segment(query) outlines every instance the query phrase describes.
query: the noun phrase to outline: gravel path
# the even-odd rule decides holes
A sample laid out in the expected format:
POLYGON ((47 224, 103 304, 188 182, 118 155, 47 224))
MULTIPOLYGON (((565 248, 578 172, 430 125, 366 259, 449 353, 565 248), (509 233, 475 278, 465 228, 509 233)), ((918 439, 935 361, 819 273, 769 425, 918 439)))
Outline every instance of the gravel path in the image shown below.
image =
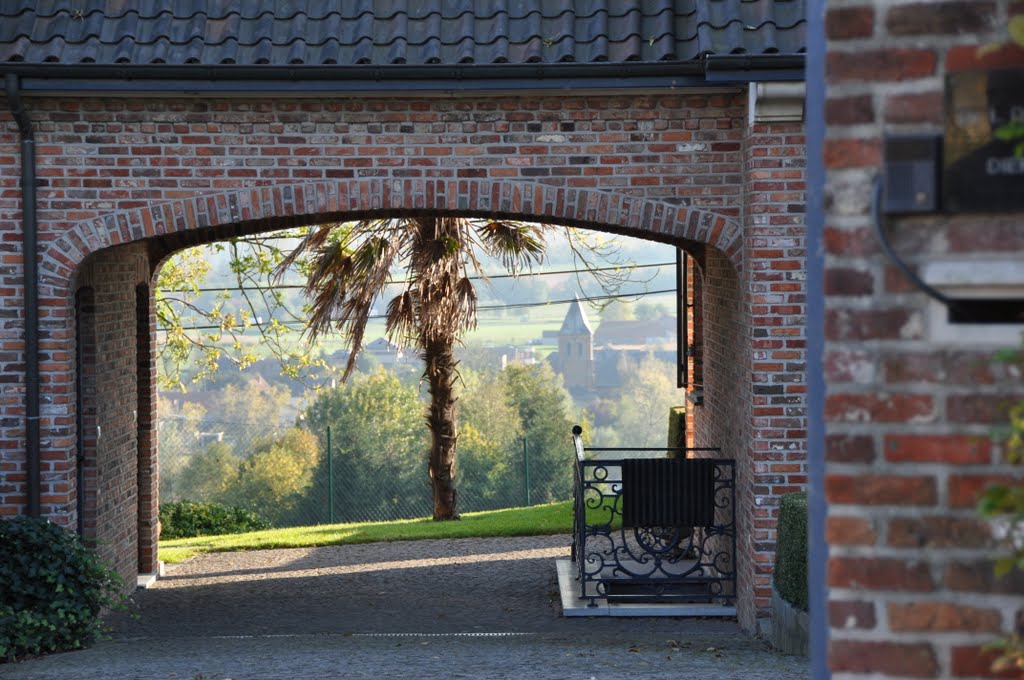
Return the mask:
POLYGON ((168 678, 198 680, 265 678, 383 678, 415 676, 433 678, 808 678, 808 660, 774 654, 760 641, 745 636, 732 621, 658 618, 561 618, 553 561, 568 554, 565 536, 401 542, 204 555, 168 568, 168 574, 153 587, 135 594, 136 617, 114 616, 115 635, 90 649, 0 667, 0 678, 27 679, 168 678))

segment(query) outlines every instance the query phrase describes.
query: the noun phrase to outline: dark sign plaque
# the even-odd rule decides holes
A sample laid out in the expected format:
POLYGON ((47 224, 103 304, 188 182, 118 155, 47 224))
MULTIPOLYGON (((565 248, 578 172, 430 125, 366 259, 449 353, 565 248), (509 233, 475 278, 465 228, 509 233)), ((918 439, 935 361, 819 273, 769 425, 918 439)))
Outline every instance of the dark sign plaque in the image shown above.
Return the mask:
POLYGON ((943 207, 950 212, 1007 212, 1024 210, 1024 51, 1014 45, 998 49, 961 49, 949 55, 949 72, 946 78, 946 116, 943 152, 943 207))
POLYGON ((947 113, 944 150, 944 206, 950 212, 984 212, 1015 211, 1024 209, 1024 68, 994 71, 954 73, 947 76, 947 113))

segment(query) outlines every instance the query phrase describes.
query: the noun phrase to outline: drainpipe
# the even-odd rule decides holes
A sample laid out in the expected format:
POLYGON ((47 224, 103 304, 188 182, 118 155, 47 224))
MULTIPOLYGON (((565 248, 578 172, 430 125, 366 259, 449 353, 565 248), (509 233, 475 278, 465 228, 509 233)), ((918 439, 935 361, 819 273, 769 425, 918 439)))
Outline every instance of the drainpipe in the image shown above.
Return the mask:
POLYGON ((21 100, 18 75, 6 74, 5 83, 9 107, 19 129, 21 154, 21 169, 24 296, 25 386, 25 425, 28 498, 28 516, 40 517, 40 400, 38 299, 37 276, 37 235, 35 149, 34 130, 21 100))

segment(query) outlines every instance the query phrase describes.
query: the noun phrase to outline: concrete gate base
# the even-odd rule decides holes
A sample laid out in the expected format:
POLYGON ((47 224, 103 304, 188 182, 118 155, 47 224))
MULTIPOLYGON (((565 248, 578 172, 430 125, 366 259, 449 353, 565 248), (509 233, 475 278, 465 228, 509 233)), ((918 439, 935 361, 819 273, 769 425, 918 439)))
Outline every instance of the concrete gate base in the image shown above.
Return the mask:
POLYGON ((569 617, 736 617, 736 606, 699 603, 692 604, 676 603, 661 604, 649 603, 610 603, 604 598, 596 598, 596 606, 590 606, 590 598, 581 599, 580 585, 576 577, 576 565, 571 559, 558 559, 556 565, 563 615, 569 617))

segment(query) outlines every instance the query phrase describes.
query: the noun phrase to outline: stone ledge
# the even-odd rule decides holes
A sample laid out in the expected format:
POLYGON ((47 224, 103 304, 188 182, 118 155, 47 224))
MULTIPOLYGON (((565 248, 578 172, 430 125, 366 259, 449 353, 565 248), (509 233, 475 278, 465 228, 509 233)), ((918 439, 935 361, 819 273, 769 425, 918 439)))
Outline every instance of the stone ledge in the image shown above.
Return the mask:
POLYGON ((163 577, 165 564, 163 561, 159 561, 157 571, 153 573, 146 573, 138 574, 137 579, 137 588, 147 589, 155 584, 158 579, 163 577))

